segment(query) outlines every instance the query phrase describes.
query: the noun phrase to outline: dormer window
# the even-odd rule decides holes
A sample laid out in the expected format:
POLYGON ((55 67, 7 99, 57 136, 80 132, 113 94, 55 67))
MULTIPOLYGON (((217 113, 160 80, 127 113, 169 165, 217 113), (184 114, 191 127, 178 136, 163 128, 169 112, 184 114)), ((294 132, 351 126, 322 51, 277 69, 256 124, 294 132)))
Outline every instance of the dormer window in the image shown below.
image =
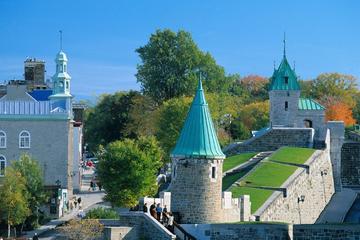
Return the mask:
POLYGON ((290 77, 286 76, 284 77, 285 83, 286 84, 288 84, 288 78, 290 77))

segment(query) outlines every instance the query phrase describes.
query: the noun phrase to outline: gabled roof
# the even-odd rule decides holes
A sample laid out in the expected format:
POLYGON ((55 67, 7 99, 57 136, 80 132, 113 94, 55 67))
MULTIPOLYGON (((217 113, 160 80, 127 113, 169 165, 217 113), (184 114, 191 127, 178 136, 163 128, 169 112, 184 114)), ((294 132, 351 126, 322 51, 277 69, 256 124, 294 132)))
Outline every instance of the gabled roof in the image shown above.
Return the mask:
POLYGON ((49 96, 52 95, 53 91, 51 89, 47 89, 45 90, 34 90, 31 92, 28 93, 36 100, 39 101, 47 101, 49 100, 49 96))
POLYGON ((171 154, 172 157, 203 158, 226 158, 222 151, 220 147, 216 133, 209 110, 208 105, 205 98, 202 86, 201 79, 200 81, 197 90, 186 119, 179 138, 174 149, 171 154))
POLYGON ((300 90, 300 86, 297 80, 297 78, 296 74, 293 69, 292 70, 287 60, 285 54, 281 63, 278 68, 274 70, 273 76, 271 77, 271 81, 269 90, 300 90), (285 80, 285 76, 286 77, 288 78, 288 82, 286 84, 285 80))
POLYGON ((300 98, 299 100, 298 109, 301 110, 325 110, 325 107, 320 104, 314 100, 313 99, 305 98, 300 98))

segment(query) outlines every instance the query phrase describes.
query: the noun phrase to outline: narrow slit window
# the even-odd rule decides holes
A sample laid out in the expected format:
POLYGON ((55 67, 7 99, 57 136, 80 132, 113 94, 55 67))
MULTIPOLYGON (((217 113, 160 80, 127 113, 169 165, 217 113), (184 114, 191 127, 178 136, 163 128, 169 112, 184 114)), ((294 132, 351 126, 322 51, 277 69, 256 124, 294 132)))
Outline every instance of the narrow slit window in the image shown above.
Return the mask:
POLYGON ((216 167, 214 166, 212 166, 211 171, 211 178, 214 179, 216 178, 216 167))
POLYGON ((288 78, 290 77, 286 76, 284 77, 285 81, 285 84, 288 84, 288 78))
POLYGON ((288 111, 288 102, 286 100, 285 105, 285 111, 288 111))

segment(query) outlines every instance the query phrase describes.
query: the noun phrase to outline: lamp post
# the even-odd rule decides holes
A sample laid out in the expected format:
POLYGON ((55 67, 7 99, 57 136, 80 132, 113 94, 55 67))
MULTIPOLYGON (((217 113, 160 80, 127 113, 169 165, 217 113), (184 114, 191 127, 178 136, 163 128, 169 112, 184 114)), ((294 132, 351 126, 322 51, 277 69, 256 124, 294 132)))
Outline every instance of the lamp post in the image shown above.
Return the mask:
POLYGON ((304 202, 305 198, 305 195, 300 195, 302 196, 299 196, 297 200, 298 205, 299 219, 301 225, 301 215, 300 202, 304 202))
POLYGON ((320 173, 322 178, 323 187, 324 201, 325 205, 326 203, 327 200, 326 199, 326 192, 325 185, 324 176, 328 175, 327 174, 327 170, 325 169, 326 170, 322 170, 320 173))

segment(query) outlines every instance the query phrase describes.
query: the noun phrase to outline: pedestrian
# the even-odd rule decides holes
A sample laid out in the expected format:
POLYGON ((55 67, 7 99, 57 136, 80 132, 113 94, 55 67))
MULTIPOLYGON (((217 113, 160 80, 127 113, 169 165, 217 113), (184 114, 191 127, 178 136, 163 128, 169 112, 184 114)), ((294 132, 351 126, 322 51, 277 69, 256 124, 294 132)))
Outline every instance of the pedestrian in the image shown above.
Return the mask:
POLYGON ((83 210, 81 209, 80 209, 77 216, 81 219, 85 217, 85 214, 83 210))
POLYGON ((162 208, 160 205, 160 203, 158 203, 156 209, 157 220, 160 221, 161 220, 162 208))
POLYGON ((36 233, 35 233, 32 239, 33 240, 39 240, 38 234, 36 233))
POLYGON ((98 182, 99 191, 103 190, 102 189, 102 185, 101 182, 98 182))
POLYGON ((168 206, 164 205, 163 213, 165 213, 166 215, 167 211, 167 207, 168 206))
POLYGON ((96 185, 95 181, 92 181, 92 190, 95 191, 96 189, 96 185))
POLYGON ((173 226, 174 218, 173 214, 170 212, 168 214, 167 227, 172 233, 174 230, 173 226))
POLYGON ((77 200, 78 204, 80 205, 82 200, 80 196, 77 200))
POLYGON ((92 179, 90 182, 90 185, 88 191, 91 191, 93 189, 93 185, 94 183, 92 179))
POLYGON ((151 216, 153 216, 156 220, 156 207, 155 200, 154 202, 150 207, 150 212, 151 216))
POLYGON ((143 212, 147 213, 148 211, 147 203, 145 203, 143 207, 143 212))
POLYGON ((75 208, 77 208, 78 200, 77 202, 76 196, 74 200, 73 200, 75 208))

